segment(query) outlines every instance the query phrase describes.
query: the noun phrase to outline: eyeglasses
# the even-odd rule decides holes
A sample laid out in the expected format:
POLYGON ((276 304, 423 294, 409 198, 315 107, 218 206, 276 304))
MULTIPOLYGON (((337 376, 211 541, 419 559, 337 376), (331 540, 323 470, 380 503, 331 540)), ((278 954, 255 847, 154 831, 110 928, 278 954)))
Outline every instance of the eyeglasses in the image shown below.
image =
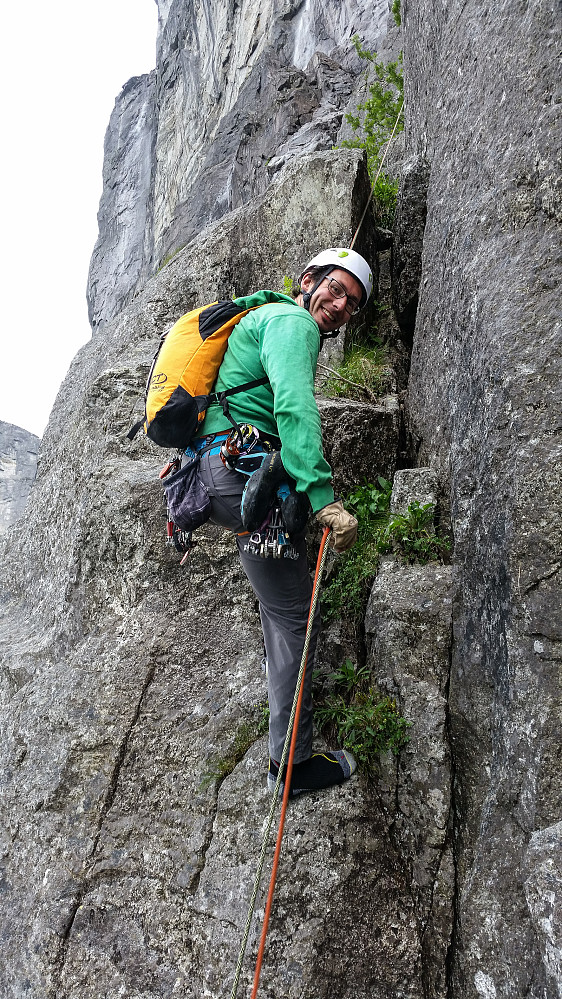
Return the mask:
POLYGON ((337 299, 346 298, 346 302, 343 310, 350 315, 356 315, 360 310, 360 303, 348 293, 344 287, 335 278, 327 278, 328 284, 328 289, 332 298, 337 299))

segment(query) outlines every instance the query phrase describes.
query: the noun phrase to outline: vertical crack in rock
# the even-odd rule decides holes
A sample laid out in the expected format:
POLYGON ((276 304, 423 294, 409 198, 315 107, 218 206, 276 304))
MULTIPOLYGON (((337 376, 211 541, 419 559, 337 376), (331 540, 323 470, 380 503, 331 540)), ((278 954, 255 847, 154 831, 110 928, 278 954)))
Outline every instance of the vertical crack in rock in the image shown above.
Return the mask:
POLYGON ((215 831, 215 826, 218 814, 218 797, 220 786, 225 778, 217 784, 214 795, 214 803, 213 814, 209 817, 208 828, 209 830, 201 847, 200 854, 200 862, 197 869, 194 874, 189 889, 192 895, 195 895, 198 889, 202 874, 205 868, 207 856, 213 840, 215 831))
POLYGON ((193 876, 189 890, 193 896, 197 893, 202 875, 205 869, 208 853, 210 849, 215 835, 217 822, 219 814, 219 797, 221 788, 227 779, 231 777, 234 772, 243 761, 246 755, 256 743, 260 740, 261 736, 257 736, 252 742, 230 772, 216 778, 213 798, 214 802, 213 812, 209 819, 208 827, 209 831, 200 849, 200 863, 193 876))
POLYGON ((97 851, 105 819, 114 802, 121 772, 131 737, 139 718, 142 706, 148 690, 153 680, 156 669, 156 664, 149 666, 140 695, 129 724, 119 745, 105 795, 103 799, 91 850, 85 861, 86 872, 76 896, 76 900, 71 907, 66 925, 62 934, 53 974, 53 984, 48 987, 48 999, 60 999, 61 982, 65 964, 69 943, 77 913, 81 906, 84 898, 90 888, 91 879, 87 868, 91 870, 97 851))

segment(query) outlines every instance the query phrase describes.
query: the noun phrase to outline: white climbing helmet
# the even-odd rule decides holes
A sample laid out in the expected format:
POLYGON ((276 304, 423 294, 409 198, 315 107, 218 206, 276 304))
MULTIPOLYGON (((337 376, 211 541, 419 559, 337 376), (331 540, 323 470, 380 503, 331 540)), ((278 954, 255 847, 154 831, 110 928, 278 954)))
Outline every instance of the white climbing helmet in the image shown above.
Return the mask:
POLYGON ((372 292, 373 282, 372 272, 366 260, 356 251, 342 247, 324 249, 312 259, 302 271, 301 278, 312 267, 330 267, 343 269, 355 277, 364 289, 364 295, 359 306, 364 307, 372 292))

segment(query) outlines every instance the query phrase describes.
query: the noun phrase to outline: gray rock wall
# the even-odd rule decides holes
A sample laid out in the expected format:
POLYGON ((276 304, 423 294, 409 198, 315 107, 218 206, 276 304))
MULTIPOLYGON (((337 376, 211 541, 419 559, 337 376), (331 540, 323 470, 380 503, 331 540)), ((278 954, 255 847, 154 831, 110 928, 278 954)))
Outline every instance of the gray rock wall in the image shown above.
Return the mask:
MULTIPOLYGON (((208 526, 184 570, 164 542, 165 517, 157 474, 167 455, 140 438, 131 445, 124 435, 138 415, 144 381, 159 333, 195 303, 282 283, 282 275, 312 253, 322 236, 335 244, 348 237, 364 204, 365 169, 359 152, 313 154, 279 172, 268 194, 207 229, 154 278, 117 319, 80 351, 59 394, 43 443, 43 459, 34 489, 27 534, 34 546, 14 535, 0 558, 4 612, 0 620, 0 854, 2 858, 0 994, 7 999, 72 999, 229 996, 270 799, 265 790, 267 750, 265 738, 250 734, 248 751, 225 777, 212 777, 267 696, 261 668, 261 634, 254 598, 239 568, 232 540, 208 526), (259 257, 246 251, 250 234, 260 243, 259 257), (302 211, 310 200, 316 211, 302 211)), ((271 950, 263 971, 263 995, 352 999, 393 992, 422 999, 423 963, 409 866, 389 842, 388 819, 379 810, 374 787, 360 777, 342 793, 337 790, 291 808, 271 934, 271 950)), ((353 408, 373 436, 380 422, 380 453, 390 474, 397 458, 396 409, 389 402, 374 415, 359 403, 353 408)), ((243 989, 251 981, 264 898, 260 893, 243 974, 243 989)), ((363 458, 348 422, 349 447, 345 475, 358 479, 363 458)))
POLYGON ((29 432, 11 424, 0 421, 0 533, 4 533, 23 514, 29 493, 36 475, 40 439, 29 432))
MULTIPOLYGON (((430 464, 449 491, 455 552, 453 567, 453 643, 449 705, 455 771, 454 816, 458 894, 450 994, 474 997, 557 996, 561 987, 553 935, 547 931, 535 896, 549 843, 554 844, 562 807, 559 716, 561 669, 560 529, 561 463, 560 300, 560 199, 559 6, 547 0, 518 4, 403 2, 407 118, 406 153, 426 191, 425 204, 417 184, 418 211, 426 215, 420 270, 421 280, 409 389, 411 434, 419 462, 430 464)), ((403 235, 403 259, 413 259, 403 235)), ((560 892, 554 875, 556 903, 560 907, 560 892)))
MULTIPOLYGON (((356 29, 369 42, 378 34, 386 6, 273 3, 265 8, 161 0, 158 70, 123 91, 108 135, 106 181, 92 271, 92 317, 105 328, 78 354, 54 409, 30 506, 27 536, 3 539, 0 566, 4 613, 0 621, 0 936, 3 941, 0 994, 7 999, 73 999, 229 996, 267 804, 264 786, 265 740, 253 734, 233 771, 213 777, 265 700, 257 610, 227 537, 206 528, 185 572, 162 542, 164 518, 156 475, 163 456, 143 440, 125 446, 123 436, 139 414, 142 387, 157 336, 193 304, 280 284, 320 244, 350 240, 366 199, 366 177, 358 153, 325 152, 348 100, 347 55, 333 43, 356 29), (190 241, 159 274, 147 281, 162 254, 190 241), (204 184, 188 151, 197 147, 204 184), (192 239, 192 228, 222 216, 192 239)), ((560 31, 552 3, 402 2, 406 82, 405 160, 394 246, 376 266, 380 300, 395 306, 381 321, 392 342, 409 425, 405 440, 396 396, 373 406, 322 401, 326 444, 341 489, 377 470, 389 476, 405 463, 396 478, 392 506, 401 510, 411 497, 436 502, 437 521, 452 528, 451 566, 409 566, 390 556, 383 561, 367 607, 364 655, 377 684, 396 699, 412 724, 410 743, 398 759, 383 759, 377 781, 358 776, 342 790, 296 802, 290 811, 261 991, 272 999, 558 999, 561 993, 560 534, 559 126, 555 56, 560 31)), ((350 650, 350 635, 333 625, 321 646, 325 669, 350 650)), ((259 929, 253 925, 241 991, 249 989, 259 929)), ((358 249, 373 257, 377 239, 368 217, 358 249)))
POLYGON ((99 236, 93 251, 88 278, 87 296, 90 322, 95 327, 103 317, 109 319, 118 313, 137 290, 141 289, 152 272, 153 244, 153 190, 155 163, 156 76, 155 72, 148 75, 131 79, 123 88, 116 101, 106 133, 104 147, 103 187, 98 214, 99 236))
POLYGON ((356 32, 368 47, 376 47, 389 17, 387 0, 368 3, 364 0, 277 0, 218 3, 174 1, 159 4, 159 30, 156 70, 149 76, 130 81, 119 96, 107 131, 103 194, 98 218, 100 234, 92 258, 88 287, 90 319, 94 327, 115 316, 158 266, 210 223, 265 191, 280 167, 308 152, 333 148, 348 104, 356 111, 356 100, 350 100, 356 79, 361 85, 363 68, 349 39, 356 32))

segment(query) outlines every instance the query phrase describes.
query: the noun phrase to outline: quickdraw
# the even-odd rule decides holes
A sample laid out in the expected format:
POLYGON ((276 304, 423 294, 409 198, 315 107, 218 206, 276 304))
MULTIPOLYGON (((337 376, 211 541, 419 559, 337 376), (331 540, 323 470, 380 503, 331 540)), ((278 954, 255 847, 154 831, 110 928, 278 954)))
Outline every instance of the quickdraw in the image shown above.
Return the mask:
POLYGON ((258 530, 251 534, 248 541, 244 546, 244 550, 252 554, 265 557, 299 559, 299 554, 292 544, 288 533, 282 521, 281 509, 280 505, 275 505, 264 525, 258 530))
POLYGON ((258 470, 266 456, 275 450, 279 450, 281 444, 277 439, 273 440, 250 424, 242 424, 232 431, 222 445, 220 451, 220 457, 226 467, 233 471, 237 471, 248 477, 258 470))

